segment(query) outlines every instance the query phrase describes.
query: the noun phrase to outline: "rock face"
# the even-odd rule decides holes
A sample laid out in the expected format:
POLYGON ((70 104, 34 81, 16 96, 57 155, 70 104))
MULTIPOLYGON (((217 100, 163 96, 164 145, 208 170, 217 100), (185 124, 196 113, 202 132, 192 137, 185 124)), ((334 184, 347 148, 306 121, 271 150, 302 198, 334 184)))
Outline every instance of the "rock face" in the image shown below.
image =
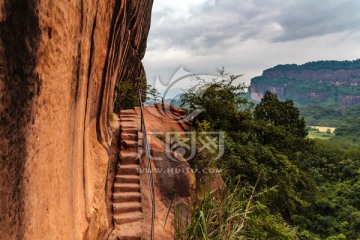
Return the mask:
POLYGON ((324 61, 308 63, 303 65, 279 65, 273 68, 265 70, 261 77, 256 77, 251 80, 251 97, 255 100, 260 101, 263 95, 267 90, 277 94, 280 99, 291 99, 300 104, 310 104, 326 102, 330 104, 339 104, 345 106, 360 104, 360 60, 355 61, 324 61))
POLYGON ((48 1, 28 0, 0 0, 0 176, 0 235, 2 239, 103 239, 111 229, 111 216, 105 200, 105 193, 108 171, 111 136, 108 126, 108 117, 113 105, 113 90, 116 82, 144 76, 144 72, 141 62, 145 52, 147 35, 149 31, 152 1, 118 0, 99 1, 91 0, 48 1))

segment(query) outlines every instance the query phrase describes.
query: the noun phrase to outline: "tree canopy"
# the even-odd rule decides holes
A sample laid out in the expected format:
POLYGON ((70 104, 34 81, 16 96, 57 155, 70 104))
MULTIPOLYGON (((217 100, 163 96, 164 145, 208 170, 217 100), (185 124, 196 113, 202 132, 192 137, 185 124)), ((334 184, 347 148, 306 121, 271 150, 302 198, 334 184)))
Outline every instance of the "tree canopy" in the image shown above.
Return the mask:
MULTIPOLYGON (((234 81, 240 75, 231 75, 222 70, 219 78, 207 83, 202 78, 196 78, 198 85, 184 94, 183 103, 191 111, 201 105, 205 110, 196 119, 194 126, 198 131, 208 130, 215 131, 225 131, 224 154, 221 158, 216 160, 216 165, 223 170, 223 178, 228 181, 236 182, 241 185, 244 190, 250 187, 264 193, 261 197, 255 196, 254 201, 262 206, 263 214, 250 216, 249 221, 262 221, 267 223, 265 228, 259 227, 256 233, 249 231, 246 237, 252 239, 262 239, 258 236, 266 236, 266 239, 292 239, 297 238, 301 240, 320 239, 360 239, 360 173, 360 143, 354 139, 360 139, 358 119, 349 120, 346 125, 337 129, 335 137, 330 140, 318 140, 314 141, 307 138, 306 123, 299 111, 290 100, 280 101, 275 94, 267 92, 259 104, 255 106, 242 97, 245 85, 236 85, 234 81), (273 231, 275 228, 282 229, 283 235, 273 231), (294 236, 294 228, 289 228, 287 224, 296 227, 296 236, 294 236)), ((204 215, 209 219, 217 218, 216 212, 223 210, 215 207, 217 203, 207 202, 206 210, 202 204, 195 212, 196 219, 204 215)), ((212 156, 203 156, 202 162, 210 161, 212 156)), ((231 202, 238 202, 231 194, 231 202)), ((212 229, 216 229, 216 225, 211 224, 212 229)), ((245 197, 252 198, 245 193, 245 197)))

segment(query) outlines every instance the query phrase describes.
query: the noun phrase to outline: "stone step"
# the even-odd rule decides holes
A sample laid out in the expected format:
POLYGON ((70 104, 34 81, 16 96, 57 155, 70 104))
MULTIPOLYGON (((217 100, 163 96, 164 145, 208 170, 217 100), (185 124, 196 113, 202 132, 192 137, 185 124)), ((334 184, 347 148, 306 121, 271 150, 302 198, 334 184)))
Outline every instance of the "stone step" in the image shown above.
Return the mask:
POLYGON ((121 224, 134 222, 139 221, 143 219, 142 212, 138 211, 133 212, 125 213, 124 213, 117 215, 114 216, 114 220, 116 224, 121 224))
POLYGON ((138 126, 137 124, 136 121, 121 121, 121 127, 125 129, 132 128, 136 128, 137 130, 138 126))
POLYGON ((120 154, 120 164, 123 165, 135 164, 139 165, 141 154, 133 151, 129 152, 124 152, 123 150, 120 154))
POLYGON ((140 159, 138 158, 134 158, 136 159, 128 159, 120 160, 120 164, 123 165, 139 165, 140 163, 140 159))
POLYGON ((113 193, 113 202, 116 203, 133 202, 141 202, 141 193, 137 192, 127 192, 123 193, 113 193))
POLYGON ((137 221, 137 222, 122 224, 117 226, 118 231, 117 232, 118 239, 125 240, 134 240, 149 239, 147 238, 142 238, 143 234, 143 230, 142 221, 137 221))
POLYGON ((133 116, 124 116, 118 119, 122 122, 135 122, 135 124, 138 120, 137 117, 133 116))
POLYGON ((115 178, 115 182, 118 183, 133 183, 140 184, 140 177, 137 175, 116 175, 115 178))
POLYGON ((133 126, 133 125, 137 126, 137 124, 139 121, 139 119, 135 116, 124 116, 126 117, 122 116, 124 117, 120 117, 120 121, 121 123, 126 125, 127 126, 133 126))
POLYGON ((120 112, 120 116, 125 115, 135 115, 133 114, 137 115, 136 111, 133 109, 128 109, 124 110, 121 110, 120 112))
POLYGON ((140 192, 140 184, 132 183, 114 183, 114 192, 140 192))
POLYGON ((128 132, 132 133, 136 133, 140 130, 136 127, 124 127, 121 123, 120 128, 120 132, 123 133, 128 133, 128 132))
POLYGON ((120 130, 121 134, 125 133, 126 134, 137 134, 138 133, 138 129, 130 128, 131 129, 125 128, 120 128, 120 130))
POLYGON ((137 122, 135 121, 123 121, 125 122, 121 122, 122 127, 121 125, 121 127, 125 129, 132 128, 138 128, 137 122))
POLYGON ((136 113, 132 112, 122 112, 119 114, 120 118, 125 118, 123 117, 128 118, 132 117, 133 118, 138 117, 138 116, 136 113))
POLYGON ((114 214, 124 213, 138 211, 142 212, 142 207, 140 202, 125 202, 123 203, 114 203, 113 206, 114 214))
POLYGON ((140 166, 136 164, 132 164, 122 165, 118 164, 118 174, 123 175, 139 175, 140 173, 140 166))
POLYGON ((121 152, 120 153, 120 159, 123 160, 134 159, 138 159, 140 157, 137 152, 133 151, 125 152, 127 151, 123 151, 121 152))
POLYGON ((138 138, 138 134, 136 133, 121 133, 120 138, 122 140, 137 140, 138 138))
POLYGON ((127 146, 135 146, 133 147, 137 146, 142 145, 142 140, 138 140, 135 138, 136 139, 121 140, 121 143, 125 144, 127 146))
POLYGON ((124 233, 120 233, 118 236, 117 240, 142 240, 142 237, 138 236, 129 236, 125 233, 124 237, 122 234, 124 233))
POLYGON ((121 145, 123 148, 121 149, 127 150, 131 150, 137 152, 137 150, 140 145, 141 148, 142 144, 142 142, 140 139, 139 141, 135 140, 121 140, 121 145))
POLYGON ((122 124, 124 128, 138 128, 137 122, 138 122, 137 120, 125 118, 126 119, 122 119, 120 120, 121 126, 122 124))

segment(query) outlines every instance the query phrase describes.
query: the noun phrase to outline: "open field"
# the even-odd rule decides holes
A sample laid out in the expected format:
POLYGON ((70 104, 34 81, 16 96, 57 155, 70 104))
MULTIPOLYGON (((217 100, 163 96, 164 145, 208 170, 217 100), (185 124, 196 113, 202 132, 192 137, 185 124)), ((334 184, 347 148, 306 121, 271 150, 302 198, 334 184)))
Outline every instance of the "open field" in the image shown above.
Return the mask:
POLYGON ((308 138, 313 139, 317 138, 320 139, 329 139, 334 136, 335 136, 334 132, 335 128, 325 127, 314 128, 318 126, 310 126, 313 128, 308 130, 308 138), (330 133, 326 133, 327 128, 328 130, 329 128, 331 132, 330 133), (322 129, 319 129, 320 128, 322 129))
POLYGON ((309 126, 312 128, 317 129, 321 132, 326 132, 328 128, 329 130, 330 128, 331 133, 335 133, 334 132, 336 128, 332 127, 322 126, 309 126))

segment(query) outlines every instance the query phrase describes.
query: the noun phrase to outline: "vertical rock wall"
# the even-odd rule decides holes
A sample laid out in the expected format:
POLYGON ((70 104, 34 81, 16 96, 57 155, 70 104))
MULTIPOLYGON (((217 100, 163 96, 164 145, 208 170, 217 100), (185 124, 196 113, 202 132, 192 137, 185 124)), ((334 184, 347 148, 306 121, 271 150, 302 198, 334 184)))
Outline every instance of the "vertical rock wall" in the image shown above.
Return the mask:
POLYGON ((91 0, 48 1, 30 0, 0 0, 0 174, 0 235, 2 239, 102 239, 111 229, 111 223, 105 201, 111 135, 108 129, 108 117, 113 105, 113 90, 116 81, 131 80, 145 74, 141 62, 145 52, 147 35, 149 31, 152 1, 120 0, 99 1, 91 0))

